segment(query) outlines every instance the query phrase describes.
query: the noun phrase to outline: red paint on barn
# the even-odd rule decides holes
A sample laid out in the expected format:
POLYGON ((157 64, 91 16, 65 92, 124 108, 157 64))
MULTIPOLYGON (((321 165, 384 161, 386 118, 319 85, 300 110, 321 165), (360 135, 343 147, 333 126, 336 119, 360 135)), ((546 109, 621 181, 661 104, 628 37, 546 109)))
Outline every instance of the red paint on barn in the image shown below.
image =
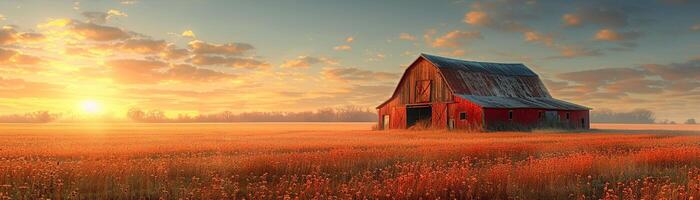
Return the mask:
POLYGON ((537 127, 552 126, 567 128, 589 129, 589 108, 564 101, 552 98, 539 77, 527 67, 521 64, 508 64, 465 61, 423 54, 407 68, 391 98, 377 107, 379 127, 383 129, 400 129, 407 128, 420 121, 429 121, 434 128, 441 128, 483 130, 529 129, 537 127))

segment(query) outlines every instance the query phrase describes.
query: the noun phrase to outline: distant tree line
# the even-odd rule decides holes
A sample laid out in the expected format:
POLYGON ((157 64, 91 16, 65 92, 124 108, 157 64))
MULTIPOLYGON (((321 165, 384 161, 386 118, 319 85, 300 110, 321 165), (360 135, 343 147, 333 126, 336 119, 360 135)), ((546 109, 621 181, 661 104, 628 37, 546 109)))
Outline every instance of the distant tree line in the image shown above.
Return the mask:
POLYGON ((192 115, 184 114, 180 114, 176 117, 168 118, 162 110, 155 109, 151 110, 144 110, 135 108, 130 109, 127 113, 127 118, 135 122, 160 123, 185 123, 208 122, 372 122, 377 120, 377 116, 374 111, 356 106, 347 106, 336 108, 323 108, 315 111, 293 112, 252 112, 234 113, 230 111, 225 111, 216 113, 192 115))
POLYGON ((34 112, 30 112, 22 114, 18 114, 0 115, 0 123, 45 123, 52 122, 56 120, 61 117, 61 113, 52 113, 48 111, 36 111, 34 112))
POLYGON ((590 118, 592 123, 614 123, 637 124, 648 124, 655 123, 656 118, 653 112, 649 110, 643 109, 637 109, 627 112, 615 112, 609 109, 599 109, 591 112, 590 118))

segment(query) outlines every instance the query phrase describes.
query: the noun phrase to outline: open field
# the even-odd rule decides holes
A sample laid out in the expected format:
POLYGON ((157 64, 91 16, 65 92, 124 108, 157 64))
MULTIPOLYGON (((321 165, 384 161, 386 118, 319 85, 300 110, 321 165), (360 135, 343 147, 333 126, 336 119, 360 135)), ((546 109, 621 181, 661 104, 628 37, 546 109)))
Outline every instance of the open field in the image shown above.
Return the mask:
POLYGON ((293 123, 242 123, 231 124, 0 124, 0 198, 23 199, 49 198, 54 199, 129 199, 144 197, 150 199, 164 198, 223 199, 331 198, 388 199, 418 198, 499 199, 640 199, 683 199, 700 197, 700 126, 672 125, 592 125, 599 130, 563 133, 552 131, 521 133, 510 132, 472 133, 437 131, 368 131, 372 124, 363 123, 333 124, 293 123))

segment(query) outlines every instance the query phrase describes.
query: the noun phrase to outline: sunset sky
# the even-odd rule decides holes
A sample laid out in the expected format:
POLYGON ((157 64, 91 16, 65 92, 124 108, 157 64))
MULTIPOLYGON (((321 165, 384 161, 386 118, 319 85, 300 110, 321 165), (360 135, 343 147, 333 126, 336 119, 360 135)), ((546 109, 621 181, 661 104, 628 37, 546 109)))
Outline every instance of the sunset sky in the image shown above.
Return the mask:
POLYGON ((641 107, 655 111, 658 119, 681 121, 692 117, 700 119, 700 3, 689 0, 617 1, 542 1, 538 0, 456 1, 212 1, 199 0, 178 1, 0 1, 0 114, 20 113, 41 110, 56 112, 110 115, 122 117, 128 108, 161 109, 169 113, 207 113, 229 110, 236 112, 251 111, 299 111, 346 105, 358 105, 372 109, 390 96, 404 69, 422 53, 480 61, 524 63, 540 75, 553 96, 597 109, 606 108, 623 111, 641 107))

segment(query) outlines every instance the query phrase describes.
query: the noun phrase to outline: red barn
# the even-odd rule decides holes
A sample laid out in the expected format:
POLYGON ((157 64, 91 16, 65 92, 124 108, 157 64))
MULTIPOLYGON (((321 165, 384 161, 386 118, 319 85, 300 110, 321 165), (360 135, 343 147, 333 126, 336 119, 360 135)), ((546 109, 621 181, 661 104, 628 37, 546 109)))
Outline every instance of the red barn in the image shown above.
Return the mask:
POLYGON ((406 70, 401 79, 391 98, 377 107, 379 117, 378 124, 381 129, 401 129, 410 127, 420 121, 430 124, 434 128, 485 130, 524 130, 546 126, 554 126, 564 128, 589 129, 589 108, 553 98, 537 75, 523 64, 509 64, 466 61, 425 54, 421 54, 406 70))

